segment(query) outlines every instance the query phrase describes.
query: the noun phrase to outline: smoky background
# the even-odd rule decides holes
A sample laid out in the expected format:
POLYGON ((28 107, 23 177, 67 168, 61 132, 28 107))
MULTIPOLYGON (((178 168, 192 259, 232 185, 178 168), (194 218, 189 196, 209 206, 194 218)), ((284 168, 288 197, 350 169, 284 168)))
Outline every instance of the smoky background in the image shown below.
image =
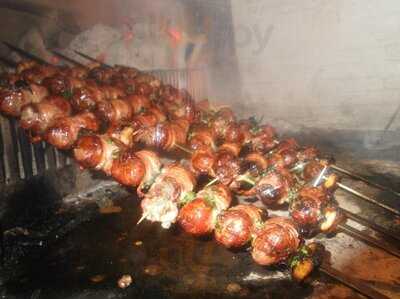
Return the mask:
MULTIPOLYGON (((179 68, 202 68, 203 74, 192 78, 191 82, 199 92, 201 98, 207 97, 213 102, 232 106, 239 117, 256 117, 275 126, 281 134, 298 136, 305 143, 313 143, 332 153, 345 152, 362 158, 400 160, 400 34, 400 4, 393 0, 385 0, 383 5, 375 1, 298 1, 252 0, 248 1, 232 0, 203 1, 195 0, 140 1, 136 0, 100 1, 89 0, 79 1, 1 1, 0 6, 0 39, 16 43, 19 36, 31 26, 46 19, 49 11, 56 9, 61 12, 60 25, 62 36, 56 43, 59 48, 66 47, 71 39, 81 31, 97 23, 101 23, 118 28, 126 17, 149 20, 153 23, 165 22, 192 36, 206 36, 200 57, 194 65, 179 65, 179 68)), ((180 87, 188 88, 188 78, 181 77, 178 81, 180 87)), ((7 49, 2 48, 1 53, 7 55, 7 49)), ((47 27, 53 26, 49 20, 47 27)))

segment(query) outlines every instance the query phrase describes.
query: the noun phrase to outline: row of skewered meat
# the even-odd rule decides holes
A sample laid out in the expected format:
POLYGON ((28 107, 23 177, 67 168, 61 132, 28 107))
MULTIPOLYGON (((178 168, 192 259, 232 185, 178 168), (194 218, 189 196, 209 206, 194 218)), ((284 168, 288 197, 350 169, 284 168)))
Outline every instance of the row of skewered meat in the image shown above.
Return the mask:
POLYGON ((253 119, 237 121, 233 112, 228 108, 214 108, 206 101, 195 103, 188 92, 164 84, 152 76, 131 68, 115 67, 72 68, 47 66, 27 62, 19 65, 15 73, 2 75, 0 82, 0 111, 7 116, 19 118, 21 127, 25 129, 33 142, 44 140, 60 149, 73 149, 73 155, 81 167, 101 171, 128 187, 135 188, 142 199, 143 219, 161 223, 166 228, 176 221, 188 233, 199 236, 214 233, 216 241, 229 248, 243 247, 251 244, 253 260, 262 265, 270 265, 289 260, 296 261, 296 265, 311 258, 303 252, 314 251, 314 246, 302 247, 304 232, 317 231, 328 232, 334 230, 341 217, 337 210, 332 196, 337 176, 323 172, 329 161, 320 158, 317 150, 313 147, 301 148, 294 139, 279 141, 273 128, 268 125, 260 125, 253 119), (289 207, 291 218, 273 217, 265 220, 265 212, 251 204, 232 206, 232 194, 258 199, 268 207, 289 207), (179 152, 186 157, 179 162, 164 162, 159 155, 165 152, 179 152), (205 177, 212 181, 205 186, 198 183, 205 177), (312 186, 307 185, 317 178, 317 182, 312 186))

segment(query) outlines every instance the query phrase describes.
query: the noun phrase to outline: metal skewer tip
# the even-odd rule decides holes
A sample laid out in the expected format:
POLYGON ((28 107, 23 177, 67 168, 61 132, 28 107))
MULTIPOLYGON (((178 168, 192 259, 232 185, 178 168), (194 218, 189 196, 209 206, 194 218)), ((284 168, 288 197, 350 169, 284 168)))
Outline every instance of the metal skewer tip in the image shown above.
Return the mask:
POLYGON ((374 199, 355 190, 339 182, 337 182, 337 186, 342 189, 362 199, 367 201, 384 209, 398 216, 400 216, 400 211, 394 208, 380 202, 375 199, 374 199))
POLYGON ((77 66, 84 67, 82 68, 87 68, 87 66, 86 66, 71 58, 70 58, 59 52, 54 50, 50 51, 54 54, 67 62, 68 62, 77 66))
POLYGON ((219 181, 219 178, 215 178, 209 182, 205 187, 208 187, 214 184, 219 181))
POLYGON ((51 65, 50 63, 37 56, 30 53, 22 49, 11 44, 7 42, 3 41, 3 45, 4 44, 9 48, 14 51, 24 56, 41 64, 46 65, 51 65))
POLYGON ((75 50, 74 51, 75 53, 83 57, 84 58, 93 62, 99 63, 102 66, 108 68, 112 68, 111 66, 99 60, 94 58, 79 51, 75 50))
POLYGON ((327 265, 323 265, 318 269, 322 272, 332 278, 363 295, 368 298, 373 299, 388 299, 390 298, 372 288, 367 284, 360 280, 352 277, 350 277, 335 269, 327 265))
POLYGON ((139 225, 143 220, 144 222, 145 218, 149 215, 146 213, 142 215, 142 216, 136 224, 137 225, 139 225))
POLYGON ((189 154, 193 154, 193 152, 189 149, 178 144, 173 145, 184 152, 185 152, 189 154))
POLYGON ((400 192, 398 192, 390 188, 371 181, 360 175, 340 167, 336 165, 330 165, 331 168, 337 171, 347 175, 355 179, 365 182, 365 183, 384 191, 390 192, 398 197, 400 197, 400 192))

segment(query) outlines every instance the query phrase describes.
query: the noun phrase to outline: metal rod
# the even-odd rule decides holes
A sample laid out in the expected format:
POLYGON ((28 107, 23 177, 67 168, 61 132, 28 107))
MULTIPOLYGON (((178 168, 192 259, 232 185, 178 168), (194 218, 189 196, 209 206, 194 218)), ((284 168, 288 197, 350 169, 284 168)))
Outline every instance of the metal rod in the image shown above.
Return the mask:
POLYGON ((390 188, 371 181, 363 177, 358 174, 351 172, 336 165, 330 165, 331 168, 337 171, 347 175, 353 178, 364 182, 365 183, 384 191, 387 191, 399 197, 400 197, 400 192, 398 192, 390 188))
POLYGON ((16 64, 16 62, 4 57, 1 57, 0 55, 0 61, 2 62, 9 67, 14 68, 16 68, 18 64, 17 62, 16 64))
POLYGON ((391 299, 383 294, 370 287, 367 283, 361 281, 361 280, 351 277, 350 277, 335 269, 330 266, 324 264, 318 269, 323 273, 343 284, 348 287, 356 291, 366 297, 372 299, 391 299))
POLYGON ((370 236, 346 224, 340 224, 338 227, 342 232, 354 238, 364 242, 370 245, 380 249, 390 254, 399 258, 400 258, 400 253, 399 249, 393 247, 380 241, 380 240, 373 238, 370 236))
POLYGON ((41 58, 37 57, 37 56, 26 51, 7 42, 4 42, 3 40, 3 44, 4 44, 9 48, 14 51, 22 55, 39 63, 45 65, 51 65, 51 64, 41 58))
POLYGON ((360 216, 349 211, 345 209, 339 207, 339 209, 346 217, 347 218, 359 223, 382 234, 383 235, 396 240, 400 241, 400 236, 395 234, 395 233, 388 230, 383 227, 372 222, 364 218, 360 217, 360 216))
POLYGON ((371 203, 380 207, 397 215, 398 216, 400 216, 400 211, 399 211, 394 208, 380 202, 374 199, 355 190, 339 182, 337 182, 337 186, 342 189, 358 197, 371 203))
POLYGON ((88 67, 73 59, 68 57, 61 53, 57 51, 54 50, 50 51, 54 54, 67 62, 68 62, 76 66, 82 67, 85 68, 89 69, 88 68, 88 67))
POLYGON ((81 51, 74 50, 75 53, 81 56, 86 59, 90 60, 90 61, 98 63, 102 66, 107 68, 111 68, 113 67, 100 61, 85 54, 80 52, 81 51))
POLYGON ((189 154, 193 154, 193 152, 189 149, 185 147, 178 144, 173 145, 184 152, 188 153, 189 154))

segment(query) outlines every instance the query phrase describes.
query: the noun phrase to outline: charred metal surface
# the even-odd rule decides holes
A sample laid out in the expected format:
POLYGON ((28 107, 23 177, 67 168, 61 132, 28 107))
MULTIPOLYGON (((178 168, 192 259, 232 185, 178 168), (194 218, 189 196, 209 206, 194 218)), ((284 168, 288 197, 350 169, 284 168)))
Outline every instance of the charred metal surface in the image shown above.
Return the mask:
POLYGON ((9 159, 9 169, 10 181, 13 182, 18 180, 21 179, 21 172, 20 161, 18 156, 20 153, 19 149, 18 144, 17 134, 15 125, 16 121, 12 119, 9 122, 10 138, 8 141, 10 146, 11 145, 7 154, 7 159, 9 159))
POLYGON ((4 146, 4 142, 2 128, 3 126, 1 120, 0 121, 0 185, 5 185, 6 180, 5 163, 4 146))
MULTIPOLYGON (((198 240, 183 234, 178 230, 163 231, 159 226, 146 223, 139 227, 134 225, 139 218, 137 198, 131 197, 114 200, 114 204, 122 207, 122 212, 115 214, 95 214, 96 206, 85 204, 87 213, 76 212, 71 221, 71 210, 48 218, 48 223, 40 225, 50 228, 43 232, 39 229, 20 227, 6 232, 5 244, 8 274, 11 279, 6 283, 7 295, 17 297, 29 295, 40 289, 42 298, 83 298, 80 296, 130 298, 182 298, 189 295, 193 298, 206 298, 218 296, 225 298, 234 298, 238 296, 246 298, 293 298, 294 293, 299 298, 305 298, 313 292, 311 287, 294 284, 285 270, 277 268, 269 269, 255 266, 247 252, 232 252, 220 247, 212 240, 198 240), (115 282, 124 274, 130 274, 133 278, 133 285, 126 290, 120 290, 115 282), (79 229, 69 230, 79 225, 79 229), (91 218, 90 222, 85 221, 91 218)), ((102 193, 97 190, 96 196, 104 202, 121 194, 107 187, 102 193)))
POLYGON ((17 123, 14 125, 18 126, 16 129, 18 133, 18 139, 21 151, 22 163, 23 164, 24 176, 25 179, 29 179, 34 175, 33 172, 33 167, 32 152, 31 145, 23 129, 19 127, 17 123))
POLYGON ((41 175, 45 172, 46 168, 45 158, 44 143, 45 142, 39 142, 34 144, 33 143, 33 147, 35 160, 37 175, 41 175))

